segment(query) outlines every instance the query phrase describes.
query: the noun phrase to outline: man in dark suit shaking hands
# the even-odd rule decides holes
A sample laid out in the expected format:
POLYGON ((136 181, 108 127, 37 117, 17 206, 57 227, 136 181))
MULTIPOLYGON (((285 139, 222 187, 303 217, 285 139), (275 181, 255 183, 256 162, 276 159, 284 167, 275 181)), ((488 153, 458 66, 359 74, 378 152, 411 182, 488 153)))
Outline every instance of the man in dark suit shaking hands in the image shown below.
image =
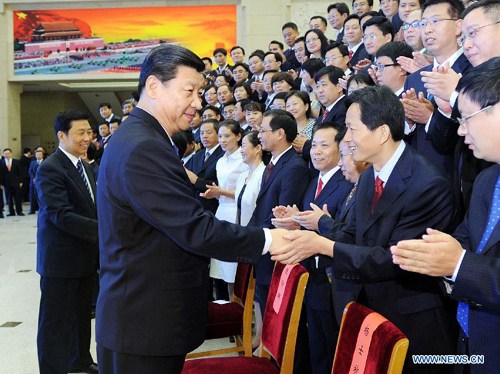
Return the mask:
POLYGON ((92 131, 86 114, 75 110, 69 110, 56 115, 54 129, 59 142, 59 148, 39 166, 35 183, 38 196, 39 206, 37 240, 37 271, 41 276, 40 286, 41 290, 37 343, 40 373, 62 373, 75 372, 98 373, 89 351, 91 335, 91 308, 93 291, 97 268, 98 250, 97 216, 95 202, 96 193, 94 176, 90 168, 81 160, 81 156, 86 153, 92 137, 92 131))
POLYGON ((208 256, 227 261, 256 263, 263 253, 282 243, 283 232, 259 228, 242 227, 215 219, 212 213, 205 211, 193 195, 192 185, 170 139, 175 133, 189 129, 189 124, 201 106, 201 73, 205 67, 203 61, 192 52, 182 47, 168 44, 157 47, 150 51, 142 64, 138 88, 140 100, 126 121, 111 139, 101 162, 98 189, 99 238, 100 246, 100 289, 96 313, 96 334, 100 373, 178 373, 182 371, 185 355, 204 341, 208 311, 208 256))

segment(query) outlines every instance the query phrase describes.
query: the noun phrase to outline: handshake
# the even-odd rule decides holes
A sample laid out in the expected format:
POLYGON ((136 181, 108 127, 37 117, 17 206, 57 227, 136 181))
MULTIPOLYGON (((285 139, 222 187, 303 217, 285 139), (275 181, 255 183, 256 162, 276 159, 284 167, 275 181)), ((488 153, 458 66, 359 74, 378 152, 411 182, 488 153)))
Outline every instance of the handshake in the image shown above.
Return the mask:
POLYGON ((273 213, 275 217, 272 222, 276 229, 271 229, 272 239, 272 243, 269 250, 272 260, 279 261, 284 264, 293 264, 315 255, 321 254, 333 257, 333 252, 334 242, 310 230, 317 230, 319 218, 323 215, 328 213, 325 206, 323 210, 311 203, 312 211, 300 212, 296 206, 290 207, 278 206, 273 209, 273 213), (297 230, 302 226, 308 229, 309 230, 297 230))

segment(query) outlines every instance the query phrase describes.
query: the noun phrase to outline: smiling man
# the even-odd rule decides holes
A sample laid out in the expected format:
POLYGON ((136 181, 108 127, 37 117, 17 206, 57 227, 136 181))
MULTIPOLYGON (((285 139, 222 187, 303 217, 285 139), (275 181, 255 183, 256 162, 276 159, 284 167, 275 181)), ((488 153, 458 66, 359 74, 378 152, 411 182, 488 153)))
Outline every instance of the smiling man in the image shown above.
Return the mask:
POLYGON ((242 227, 218 220, 210 213, 204 211, 201 205, 193 196, 192 184, 178 156, 171 138, 176 133, 187 130, 201 104, 200 93, 204 63, 192 52, 182 47, 170 44, 153 48, 142 63, 138 89, 140 96, 138 104, 120 130, 113 135, 100 166, 102 178, 99 182, 97 196, 99 220, 100 260, 100 290, 96 313, 96 335, 100 373, 174 373, 182 372, 185 355, 202 343, 205 337, 208 309, 208 257, 226 261, 256 263, 273 245, 283 245, 283 233, 278 230, 272 232, 258 228, 242 227))
POLYGON ((366 161, 372 164, 361 176, 358 183, 353 216, 342 229, 331 234, 328 239, 309 231, 295 231, 287 235, 293 242, 272 253, 273 259, 291 263, 319 254, 333 257, 333 286, 343 290, 334 304, 336 316, 339 324, 345 304, 355 299, 394 322, 411 341, 406 368, 414 373, 446 373, 452 371, 444 365, 412 365, 411 354, 451 354, 455 350, 453 318, 449 313, 437 280, 433 278, 402 271, 393 263, 389 247, 402 238, 419 238, 431 224, 440 226, 445 231, 452 229, 454 206, 450 183, 445 179, 441 170, 404 143, 404 111, 401 103, 388 87, 366 87, 354 93, 348 98, 348 108, 346 118, 347 132, 343 140, 349 145, 354 161, 366 161))
POLYGON ((95 201, 96 185, 93 172, 82 159, 88 148, 92 137, 92 131, 86 114, 76 110, 68 110, 57 115, 54 122, 54 130, 59 142, 59 148, 40 165, 37 171, 35 182, 39 205, 37 240, 37 272, 41 275, 40 286, 41 292, 37 342, 40 373, 63 373, 74 372, 97 373, 97 368, 90 354, 91 324, 91 308, 98 263, 98 239, 97 216, 95 201))

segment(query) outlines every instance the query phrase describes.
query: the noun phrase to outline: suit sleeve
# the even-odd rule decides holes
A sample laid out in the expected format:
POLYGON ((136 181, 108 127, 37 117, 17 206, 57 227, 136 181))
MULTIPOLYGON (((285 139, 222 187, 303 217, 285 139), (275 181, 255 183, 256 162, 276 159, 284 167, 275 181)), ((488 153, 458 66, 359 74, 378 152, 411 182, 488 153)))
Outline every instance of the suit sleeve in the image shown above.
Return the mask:
POLYGON ((47 217, 54 226, 70 235, 94 244, 98 242, 98 229, 97 220, 80 214, 76 211, 70 197, 71 193, 78 194, 80 193, 76 186, 73 187, 67 184, 71 183, 70 178, 64 175, 60 170, 61 166, 50 164, 44 161, 38 169, 35 182, 39 200, 40 209, 44 209, 47 213, 47 217))
POLYGON ((140 143, 125 162, 124 175, 124 185, 131 207, 139 217, 157 230, 161 231, 168 239, 182 249, 189 252, 207 257, 211 257, 226 261, 247 262, 255 263, 260 257, 265 243, 265 237, 263 229, 244 227, 217 220, 211 213, 204 211, 201 205, 192 195, 189 179, 173 150, 165 152, 165 143, 148 141, 140 143))
POLYGON ((304 194, 309 184, 309 172, 307 166, 301 161, 292 166, 285 177, 281 179, 281 182, 279 198, 279 204, 284 206, 296 204, 300 206, 302 202, 304 194))
POLYGON ((355 233, 355 212, 348 224, 333 237, 336 241, 334 249, 334 270, 336 277, 340 277, 344 274, 349 274, 361 282, 375 282, 396 279, 405 273, 398 266, 393 264, 392 257, 389 247, 401 240, 419 238, 424 234, 427 227, 432 227, 444 231, 449 231, 450 226, 453 221, 455 213, 453 198, 449 188, 442 188, 448 184, 443 177, 436 177, 425 184, 411 190, 413 195, 408 197, 401 213, 394 212, 392 215, 381 217, 385 221, 379 230, 389 229, 386 225, 393 226, 387 245, 363 246, 344 243, 344 239, 352 244, 355 233))

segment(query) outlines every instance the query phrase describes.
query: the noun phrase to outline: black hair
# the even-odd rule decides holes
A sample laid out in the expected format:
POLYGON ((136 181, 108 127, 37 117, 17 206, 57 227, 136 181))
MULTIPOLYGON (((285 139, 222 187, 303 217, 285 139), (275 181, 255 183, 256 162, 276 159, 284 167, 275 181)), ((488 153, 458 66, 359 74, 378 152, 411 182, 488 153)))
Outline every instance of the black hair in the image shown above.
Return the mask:
POLYGON ((461 14, 460 18, 462 19, 466 17, 469 13, 477 9, 482 9, 486 17, 495 22, 499 21, 500 15, 500 2, 497 0, 482 0, 473 3, 464 10, 461 14))
POLYGON ((350 11, 348 5, 344 3, 335 3, 328 6, 327 10, 328 14, 332 9, 336 9, 339 13, 341 15, 345 14, 349 15, 350 13, 350 11))
POLYGON ((456 88, 460 95, 468 96, 469 100, 479 105, 480 108, 484 108, 488 106, 497 104, 500 100, 500 57, 494 57, 473 68, 461 78, 456 88))
POLYGON ((236 68, 241 66, 242 67, 250 74, 251 73, 249 67, 246 63, 242 62, 239 62, 235 63, 232 69, 233 71, 236 68))
POLYGON ((370 86, 354 92, 346 98, 346 105, 348 108, 355 103, 359 105, 361 122, 371 131, 385 124, 389 127, 392 139, 396 141, 402 140, 404 136, 404 131, 405 115, 403 106, 398 97, 393 93, 391 89, 386 86, 370 86))
POLYGON ((226 49, 224 48, 216 48, 213 52, 213 54, 214 58, 216 54, 221 53, 225 56, 227 56, 227 54, 228 54, 226 49))
POLYGON ((301 69, 305 71, 313 78, 318 71, 325 67, 324 63, 321 59, 317 58, 311 58, 307 60, 302 64, 301 69))
POLYGON ((279 129, 283 129, 285 133, 286 139, 288 143, 292 143, 297 135, 297 124, 295 119, 292 114, 284 110, 280 109, 272 109, 266 111, 263 116, 266 117, 271 117, 270 123, 270 128, 274 131, 279 129))
POLYGON ((249 57, 249 60, 253 57, 257 56, 261 60, 263 61, 265 56, 265 52, 262 50, 258 49, 253 52, 252 53, 249 57))
POLYGON ((362 28, 363 28, 363 33, 364 33, 367 27, 370 26, 377 26, 377 27, 382 33, 384 35, 390 34, 391 36, 391 40, 393 40, 395 32, 391 21, 387 18, 383 16, 377 16, 372 18, 365 22, 362 28))
POLYGON ((188 49, 174 44, 163 44, 154 48, 149 52, 141 66, 138 88, 139 95, 141 95, 144 87, 149 76, 154 76, 162 82, 164 83, 175 78, 179 66, 184 66, 192 68, 201 73, 206 68, 203 62, 198 56, 188 49))
MULTIPOLYGON (((324 59, 324 56, 329 45, 329 41, 328 40, 321 30, 315 29, 310 29, 305 33, 304 38, 306 39, 308 34, 311 33, 315 33, 319 39, 321 43, 321 55, 324 59)), ((308 53, 311 54, 311 53, 308 48, 307 43, 305 43, 305 46, 308 53)))
POLYGON ((359 84, 363 84, 367 86, 375 86, 375 83, 368 73, 364 72, 363 72, 352 75, 348 78, 346 86, 348 90, 351 83, 354 82, 359 84))
POLYGON ((104 103, 100 103, 98 106, 98 110, 99 109, 103 107, 106 107, 110 109, 112 109, 112 108, 111 104, 107 102, 102 102, 104 103))
POLYGON ((243 54, 244 55, 245 55, 245 51, 244 48, 238 45, 235 46, 234 46, 230 49, 230 53, 231 53, 235 50, 237 49, 241 49, 243 54))
POLYGON ((284 29, 289 28, 293 29, 294 31, 298 32, 298 27, 296 23, 292 22, 288 22, 283 25, 281 30, 283 31, 284 29))
POLYGON ((248 83, 244 82, 236 82, 233 87, 233 95, 236 88, 241 87, 243 87, 247 93, 249 99, 251 97, 252 93, 251 87, 248 83))
POLYGON ((339 42, 334 42, 328 47, 327 52, 336 48, 338 49, 342 56, 347 56, 349 55, 349 51, 348 47, 344 44, 339 42))
POLYGON ((276 40, 272 40, 269 44, 269 45, 274 44, 278 45, 281 50, 285 49, 284 48, 284 47, 283 43, 280 42, 276 40))
POLYGON ((449 5, 448 9, 448 13, 451 19, 459 19, 461 14, 464 10, 465 8, 463 2, 459 0, 426 0, 422 5, 422 11, 424 12, 428 7, 440 4, 447 4, 449 5))
POLYGON ((328 25, 326 18, 322 16, 318 15, 315 15, 311 17, 309 21, 313 20, 314 19, 320 19, 322 23, 326 26, 328 25))
MULTIPOLYGON (((373 6, 373 0, 368 0, 368 2, 369 6, 373 6)), ((352 0, 352 5, 353 5, 355 0, 352 0)))
POLYGON ((63 133, 67 134, 71 127, 73 121, 84 120, 88 120, 89 118, 88 114, 78 110, 74 109, 70 109, 57 114, 54 121, 54 129, 56 136, 59 131, 63 132, 63 133))
POLYGON ((311 118, 311 102, 309 94, 305 91, 293 90, 288 93, 285 99, 285 103, 286 102, 292 97, 296 97, 300 99, 305 105, 308 105, 308 109, 306 111, 306 118, 311 118))
POLYGON ((397 63, 397 58, 401 56, 407 57, 411 59, 413 58, 413 49, 409 45, 404 42, 389 42, 380 47, 377 52, 376 55, 377 58, 384 56, 390 58, 393 63, 397 63))
POLYGON ((335 85, 339 83, 339 79, 341 79, 344 75, 344 71, 341 69, 335 66, 326 66, 318 71, 314 76, 315 82, 317 82, 325 75, 327 75, 330 82, 335 85))
POLYGON ((269 51, 265 53, 264 57, 266 57, 268 55, 273 55, 275 58, 277 62, 281 62, 281 63, 283 62, 283 58, 282 57, 279 53, 275 52, 274 52, 269 51))
POLYGON ((290 86, 292 90, 294 86, 294 81, 291 75, 285 72, 278 72, 274 74, 271 81, 271 84, 274 84, 275 82, 286 81, 290 86))
POLYGON ((262 104, 258 102, 252 101, 249 102, 251 103, 246 104, 244 108, 245 111, 258 111, 262 113, 264 113, 264 108, 262 104))
POLYGON ((334 139, 336 144, 337 144, 337 147, 343 138, 347 130, 345 125, 338 124, 333 122, 324 122, 315 126, 313 130, 312 137, 314 137, 314 135, 318 130, 327 129, 331 129, 329 128, 336 130, 337 133, 334 139))
POLYGON ((215 115, 221 115, 221 111, 218 107, 211 105, 205 105, 201 110, 201 114, 203 117, 204 112, 208 110, 211 110, 217 114, 215 115))

